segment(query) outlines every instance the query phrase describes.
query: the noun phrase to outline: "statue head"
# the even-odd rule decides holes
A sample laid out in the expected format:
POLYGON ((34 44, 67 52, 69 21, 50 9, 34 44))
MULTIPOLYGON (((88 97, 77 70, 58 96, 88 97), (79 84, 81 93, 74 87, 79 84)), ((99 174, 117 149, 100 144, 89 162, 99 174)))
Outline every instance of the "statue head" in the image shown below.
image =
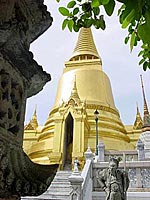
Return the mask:
POLYGON ((119 164, 119 160, 117 158, 111 157, 109 161, 109 169, 112 171, 116 170, 118 168, 119 164))

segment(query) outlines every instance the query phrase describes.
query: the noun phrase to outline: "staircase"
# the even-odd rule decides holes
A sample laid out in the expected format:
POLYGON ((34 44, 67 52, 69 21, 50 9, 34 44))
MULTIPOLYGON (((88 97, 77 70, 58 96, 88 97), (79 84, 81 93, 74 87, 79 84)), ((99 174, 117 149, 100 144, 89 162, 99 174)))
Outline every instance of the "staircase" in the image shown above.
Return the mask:
POLYGON ((72 173, 72 171, 58 171, 56 174, 56 175, 50 186, 46 192, 40 196, 42 200, 43 199, 47 199, 45 200, 49 199, 62 200, 66 199, 65 200, 69 199, 69 194, 71 189, 70 184, 69 180, 68 182, 68 178, 72 173))
POLYGON ((37 197, 23 197, 20 199, 25 200, 35 200, 33 199, 38 200, 69 200, 69 194, 71 190, 70 183, 68 180, 68 178, 72 173, 72 171, 58 171, 55 176, 55 177, 50 186, 47 190, 46 192, 41 195, 37 197))

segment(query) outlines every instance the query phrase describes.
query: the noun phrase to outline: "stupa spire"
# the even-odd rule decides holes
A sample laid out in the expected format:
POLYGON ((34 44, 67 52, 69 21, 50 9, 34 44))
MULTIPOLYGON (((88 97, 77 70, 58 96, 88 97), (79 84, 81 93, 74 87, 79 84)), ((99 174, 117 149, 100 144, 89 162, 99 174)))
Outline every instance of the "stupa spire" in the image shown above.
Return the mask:
POLYGON ((92 33, 91 28, 81 28, 79 34, 77 42, 71 58, 69 59, 72 60, 81 60, 96 59, 100 59, 100 57, 98 53, 94 42, 92 33))
POLYGON ((141 129, 143 127, 143 123, 141 115, 139 111, 138 102, 137 105, 136 104, 137 108, 136 118, 134 124, 133 129, 141 129))
POLYGON ((150 126, 150 118, 148 108, 145 94, 143 81, 142 76, 143 75, 140 75, 141 81, 142 91, 143 95, 144 109, 144 118, 143 116, 144 127, 149 126, 150 126))
POLYGON ((37 115, 36 106, 33 114, 32 117, 32 118, 28 124, 24 126, 26 127, 23 129, 28 130, 36 130, 38 126, 37 115))
POLYGON ((34 128, 35 130, 38 126, 37 115, 37 106, 36 106, 31 120, 30 122, 31 124, 34 128))

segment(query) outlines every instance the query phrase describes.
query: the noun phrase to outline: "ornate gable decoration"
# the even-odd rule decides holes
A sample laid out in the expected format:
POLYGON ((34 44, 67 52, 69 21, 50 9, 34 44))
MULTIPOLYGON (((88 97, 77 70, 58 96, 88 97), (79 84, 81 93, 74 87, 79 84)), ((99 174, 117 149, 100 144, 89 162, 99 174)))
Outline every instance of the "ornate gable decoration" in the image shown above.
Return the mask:
POLYGON ((138 106, 137 107, 137 111, 136 118, 134 124, 133 129, 138 130, 138 129, 142 129, 143 125, 143 121, 140 114, 138 106))
POLYGON ((81 105, 81 101, 79 97, 76 85, 76 81, 75 79, 74 84, 70 97, 68 101, 64 106, 65 107, 71 106, 72 107, 80 106, 81 105))
POLYGON ((25 124, 24 130, 35 130, 33 126, 32 126, 30 122, 26 125, 25 124))
POLYGON ((81 100, 78 94, 77 88, 76 85, 76 81, 75 79, 74 84, 69 100, 67 102, 63 102, 59 109, 59 113, 62 115, 63 115, 69 111, 67 110, 72 110, 73 113, 78 115, 81 114, 86 114, 86 104, 85 100, 83 103, 81 100))
POLYGON ((37 116, 36 112, 36 108, 35 110, 31 120, 30 121, 24 128, 24 130, 36 130, 38 126, 37 116))
POLYGON ((137 119, 136 119, 134 124, 133 129, 137 130, 142 129, 143 125, 143 122, 141 118, 141 120, 137 119))

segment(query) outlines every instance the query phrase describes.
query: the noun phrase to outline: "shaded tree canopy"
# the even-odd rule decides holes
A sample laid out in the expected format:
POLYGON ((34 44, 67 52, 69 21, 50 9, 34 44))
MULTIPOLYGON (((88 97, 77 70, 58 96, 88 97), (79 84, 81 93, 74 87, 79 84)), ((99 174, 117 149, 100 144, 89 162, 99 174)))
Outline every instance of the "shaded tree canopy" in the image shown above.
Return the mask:
MULTIPOLYGON (((62 24, 63 31, 67 26, 70 31, 75 30, 73 31, 78 32, 81 27, 89 28, 89 27, 93 26, 97 29, 105 30, 106 26, 105 21, 105 15, 111 16, 113 14, 115 6, 116 6, 116 2, 120 2, 120 7, 118 10, 118 17, 122 28, 128 30, 128 34, 124 39, 125 44, 129 43, 131 52, 133 50, 134 46, 141 45, 141 49, 138 55, 141 59, 139 65, 143 65, 143 70, 145 71, 150 68, 150 0, 72 0, 68 0, 65 7, 59 7, 59 11, 65 18, 62 24), (105 12, 101 13, 103 8, 105 12)), ((59 2, 62 0, 57 0, 55 1, 59 2)))

